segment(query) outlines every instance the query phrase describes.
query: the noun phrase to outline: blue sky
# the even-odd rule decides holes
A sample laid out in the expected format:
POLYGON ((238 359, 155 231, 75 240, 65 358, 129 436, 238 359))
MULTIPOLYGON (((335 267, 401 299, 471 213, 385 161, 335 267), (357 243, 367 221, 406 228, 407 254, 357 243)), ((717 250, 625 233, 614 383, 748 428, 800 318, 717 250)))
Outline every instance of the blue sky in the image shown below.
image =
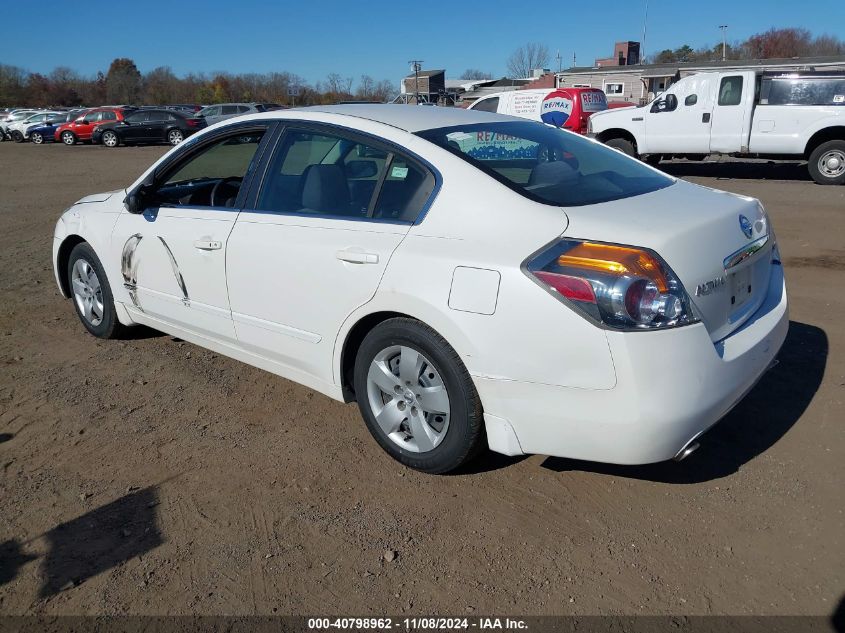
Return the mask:
MULTIPOLYGON (((5 24, 0 45, 0 63, 16 65, 35 72, 47 72, 62 64, 89 76, 107 68, 114 57, 131 57, 143 73, 157 66, 169 66, 179 75, 192 72, 294 72, 314 83, 332 72, 357 79, 361 74, 396 81, 408 71, 407 60, 422 59, 426 68, 447 68, 447 77, 458 77, 465 68, 477 68, 499 76, 505 75, 507 58, 514 49, 528 41, 544 42, 554 54, 560 49, 564 67, 571 64, 574 51, 580 65, 611 54, 614 40, 641 40, 645 0, 577 2, 470 0, 403 2, 399 0, 326 0, 262 2, 245 0, 102 2, 95 0, 71 4, 65 1, 45 0, 35 3, 20 3, 3 11, 5 24), (60 26, 66 19, 75 29, 60 26)), ((804 4, 783 0, 649 0, 648 32, 645 45, 647 53, 687 43, 694 47, 720 42, 718 24, 729 24, 728 41, 738 40, 771 27, 801 26, 816 34, 829 33, 845 39, 845 0, 819 0, 804 4)))

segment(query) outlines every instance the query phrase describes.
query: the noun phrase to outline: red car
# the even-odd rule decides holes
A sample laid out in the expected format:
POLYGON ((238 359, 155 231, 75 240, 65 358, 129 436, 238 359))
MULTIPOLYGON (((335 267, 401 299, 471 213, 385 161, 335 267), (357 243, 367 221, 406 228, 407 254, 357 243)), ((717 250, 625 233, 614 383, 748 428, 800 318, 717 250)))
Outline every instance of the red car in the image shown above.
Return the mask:
POLYGON ((125 115, 132 111, 125 108, 107 107, 100 107, 91 110, 72 122, 61 125, 55 132, 55 142, 60 141, 66 145, 73 145, 80 141, 88 143, 91 139, 93 131, 100 124, 109 122, 122 121, 125 115))

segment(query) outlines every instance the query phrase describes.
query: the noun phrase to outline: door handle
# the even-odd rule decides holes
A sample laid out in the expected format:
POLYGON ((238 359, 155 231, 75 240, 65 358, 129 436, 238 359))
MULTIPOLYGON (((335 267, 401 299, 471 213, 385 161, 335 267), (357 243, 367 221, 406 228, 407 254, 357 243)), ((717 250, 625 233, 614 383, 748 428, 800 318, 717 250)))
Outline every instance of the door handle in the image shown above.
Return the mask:
POLYGON ((703 113, 702 116, 702 122, 704 123, 708 123, 710 122, 711 114, 709 113, 703 113))
POLYGON ((222 247, 222 242, 215 240, 197 240, 193 242, 194 247, 200 250, 210 251, 213 250, 220 250, 222 247))
POLYGON ((377 254, 351 250, 344 250, 336 252, 336 258, 341 261, 358 264, 377 264, 379 261, 379 257, 377 254))

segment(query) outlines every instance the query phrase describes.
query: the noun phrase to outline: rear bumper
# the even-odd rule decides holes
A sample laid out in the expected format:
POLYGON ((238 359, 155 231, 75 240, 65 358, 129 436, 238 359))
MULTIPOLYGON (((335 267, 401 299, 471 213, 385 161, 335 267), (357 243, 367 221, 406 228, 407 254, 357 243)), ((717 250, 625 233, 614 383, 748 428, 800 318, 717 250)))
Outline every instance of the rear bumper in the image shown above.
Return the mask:
POLYGON ((788 332, 787 296, 782 266, 773 268, 767 300, 742 327, 715 345, 702 323, 661 332, 608 332, 608 340, 617 376, 617 386, 608 390, 578 389, 478 377, 474 379, 488 418, 488 436, 491 449, 508 454, 533 453, 619 464, 645 464, 671 459, 694 439, 720 420, 749 392, 772 363, 788 332))

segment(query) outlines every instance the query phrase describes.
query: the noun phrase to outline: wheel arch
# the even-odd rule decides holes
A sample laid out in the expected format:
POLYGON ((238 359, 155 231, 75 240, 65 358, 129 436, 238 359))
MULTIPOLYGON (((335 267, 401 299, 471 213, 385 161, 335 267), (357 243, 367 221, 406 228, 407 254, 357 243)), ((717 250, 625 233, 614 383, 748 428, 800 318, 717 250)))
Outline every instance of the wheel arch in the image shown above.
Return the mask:
POLYGON ((424 304, 416 306, 408 303, 403 310, 397 310, 382 306, 370 306, 370 310, 363 313, 359 312, 350 316, 338 335, 334 365, 335 377, 342 390, 344 401, 351 402, 355 400, 353 381, 353 373, 357 352, 366 335, 379 324, 391 318, 410 318, 431 328, 453 348, 463 360, 465 355, 462 351, 467 349, 468 342, 463 339, 459 328, 451 326, 444 316, 435 309, 424 304))
POLYGON ((841 140, 845 141, 845 125, 838 125, 824 128, 816 132, 809 138, 805 147, 804 154, 805 159, 809 159, 812 152, 821 144, 833 140, 841 140))
POLYGON ((64 239, 60 245, 57 253, 56 262, 57 279, 62 295, 66 298, 70 298, 71 294, 68 279, 67 271, 71 252, 78 244, 88 242, 84 238, 77 234, 70 234, 64 239))
POLYGON ((603 143, 615 138, 622 138, 632 143, 637 150, 638 146, 636 137, 629 131, 623 128, 612 128, 596 134, 596 139, 603 143))

